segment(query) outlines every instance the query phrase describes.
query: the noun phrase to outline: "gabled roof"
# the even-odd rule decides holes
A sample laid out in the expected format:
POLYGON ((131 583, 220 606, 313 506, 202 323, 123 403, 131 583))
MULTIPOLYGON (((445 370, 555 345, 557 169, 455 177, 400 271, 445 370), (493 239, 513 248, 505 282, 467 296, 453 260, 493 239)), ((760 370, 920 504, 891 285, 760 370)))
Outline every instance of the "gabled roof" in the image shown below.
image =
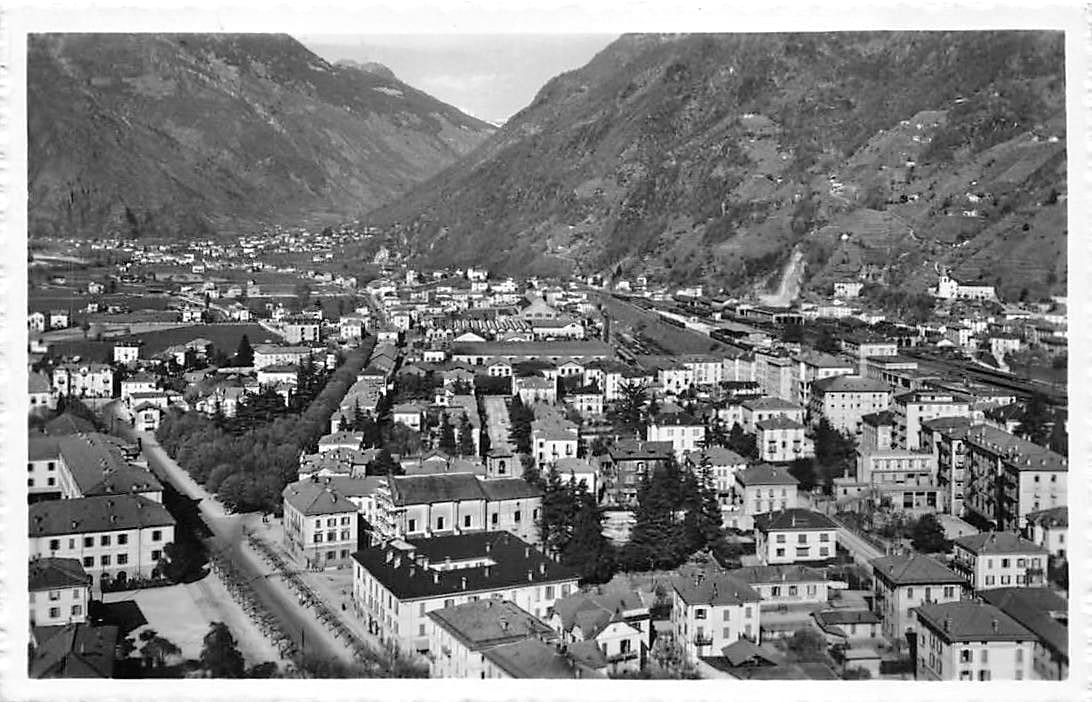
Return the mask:
POLYGON ((672 586, 687 605, 731 606, 760 601, 761 597, 746 582, 727 571, 713 570, 703 570, 699 573, 677 575, 672 581, 672 586))
POLYGON ((777 660, 770 654, 748 639, 740 639, 722 648, 721 653, 728 661, 731 666, 737 667, 752 660, 760 664, 777 665, 777 660))
POLYGON ((891 393, 891 388, 887 383, 872 378, 848 375, 840 375, 820 379, 813 382, 812 387, 813 394, 820 395, 831 393, 891 393))
POLYGON ((34 591, 85 586, 89 585, 88 576, 81 563, 78 559, 49 557, 30 560, 28 567, 28 591, 34 591))
POLYGON ((473 652, 493 646, 520 640, 529 636, 534 637, 553 634, 550 627, 509 600, 488 598, 430 611, 426 614, 435 624, 448 632, 473 652))
POLYGON ((445 473, 444 474, 406 475, 393 477, 390 482, 392 501, 396 506, 470 500, 483 500, 487 497, 481 483, 473 473, 445 473))
POLYGON ((870 561, 874 575, 897 586, 923 584, 961 584, 965 582, 964 578, 932 558, 916 553, 911 554, 888 556, 877 558, 870 561))
POLYGON ((798 485, 798 480, 789 473, 784 467, 765 464, 759 464, 745 469, 736 473, 736 480, 745 486, 764 485, 798 485))
POLYGON ((763 532, 782 531, 815 530, 829 530, 836 529, 837 525, 828 517, 821 513, 805 509, 791 508, 774 512, 756 515, 754 519, 755 529, 763 532))
POLYGON ((866 414, 861 417, 863 423, 873 426, 894 426, 894 413, 888 410, 884 411, 866 414))
POLYGON ((777 397, 767 396, 746 400, 742 403, 742 406, 752 411, 769 410, 786 411, 796 411, 803 412, 804 408, 799 405, 777 397))
POLYGON ((34 632, 38 643, 30 662, 29 676, 33 678, 108 678, 113 677, 118 630, 117 626, 95 626, 80 623, 54 627, 41 627, 34 632))
POLYGON ((750 566, 732 569, 732 575, 750 584, 817 582, 829 580, 826 573, 820 570, 801 565, 791 564, 793 565, 770 565, 750 566))
POLYGON ((526 638, 519 641, 490 648, 482 653, 485 658, 514 678, 570 679, 580 677, 579 669, 571 658, 553 645, 544 642, 536 638, 526 638))
POLYGON ((947 603, 924 605, 913 608, 919 619, 927 624, 939 636, 951 643, 975 641, 1035 641, 1035 635, 1022 625, 997 607, 982 600, 962 600, 947 603))
POLYGON ((175 520, 162 504, 153 501, 141 495, 106 495, 71 499, 38 502, 28 507, 29 538, 132 529, 139 529, 160 526, 175 526, 175 520))
POLYGON ((803 424, 794 420, 788 418, 783 415, 776 415, 767 419, 761 420, 755 423, 756 428, 763 431, 786 430, 801 430, 805 428, 803 424))
POLYGON ((976 554, 1022 554, 1047 555, 1047 550, 1016 534, 1009 532, 989 532, 960 537, 954 540, 954 544, 962 547, 976 554))
POLYGON ((1068 527, 1068 506, 1060 506, 1044 510, 1041 510, 1029 513, 1026 517, 1028 523, 1049 528, 1054 527, 1068 527))
POLYGON ((286 502, 305 516, 354 513, 359 508, 343 494, 339 493, 331 482, 321 479, 307 479, 287 485, 282 492, 282 496, 286 502))
POLYGON ((998 608, 1034 634, 1044 644, 1068 659, 1068 602, 1048 587, 1007 587, 987 590, 981 593, 982 599, 998 608))
POLYGON ((584 639, 594 639, 609 623, 623 620, 625 612, 648 609, 635 592, 609 591, 601 594, 579 592, 554 602, 554 612, 561 618, 562 630, 568 632, 577 627, 581 631, 584 639))

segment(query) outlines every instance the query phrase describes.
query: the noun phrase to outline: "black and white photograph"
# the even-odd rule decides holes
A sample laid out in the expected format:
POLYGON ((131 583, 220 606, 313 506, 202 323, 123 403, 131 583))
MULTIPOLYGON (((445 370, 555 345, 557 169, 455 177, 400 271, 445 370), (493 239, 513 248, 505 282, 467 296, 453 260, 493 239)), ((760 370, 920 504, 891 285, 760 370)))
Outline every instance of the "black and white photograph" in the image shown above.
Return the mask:
POLYGON ((62 13, 12 9, 5 33, 9 252, 4 271, 7 473, 3 486, 7 699, 130 697, 281 699, 328 689, 350 694, 495 699, 661 696, 708 699, 778 693, 832 698, 1075 699, 1085 686, 1088 523, 1069 524, 1070 499, 1079 515, 1089 488, 1069 479, 1070 454, 1088 464, 1088 293, 1083 272, 1086 192, 1088 13, 1075 5, 1044 9, 891 5, 812 17, 787 5, 742 11, 613 4, 613 8, 416 4, 416 15, 378 6, 274 9, 62 13), (909 682, 1002 684, 908 687, 909 682))

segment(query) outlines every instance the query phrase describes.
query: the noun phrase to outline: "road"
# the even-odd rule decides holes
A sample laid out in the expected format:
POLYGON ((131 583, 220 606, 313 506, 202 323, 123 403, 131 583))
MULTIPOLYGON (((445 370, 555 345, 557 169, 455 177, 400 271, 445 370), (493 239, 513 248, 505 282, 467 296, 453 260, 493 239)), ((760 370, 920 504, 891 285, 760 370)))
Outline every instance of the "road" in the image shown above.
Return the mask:
POLYGON ((230 558, 249 581, 259 599, 278 620, 304 653, 309 653, 324 658, 337 658, 347 663, 353 661, 352 652, 332 635, 326 627, 301 606, 296 596, 271 568, 247 545, 243 530, 247 520, 245 515, 229 514, 220 503, 191 478, 166 452, 149 432, 135 432, 129 425, 119 402, 108 405, 105 409, 106 414, 114 413, 120 419, 113 424, 116 431, 130 441, 140 440, 142 453, 153 473, 159 478, 169 483, 180 493, 196 501, 203 520, 212 534, 211 540, 213 548, 224 548, 230 558))

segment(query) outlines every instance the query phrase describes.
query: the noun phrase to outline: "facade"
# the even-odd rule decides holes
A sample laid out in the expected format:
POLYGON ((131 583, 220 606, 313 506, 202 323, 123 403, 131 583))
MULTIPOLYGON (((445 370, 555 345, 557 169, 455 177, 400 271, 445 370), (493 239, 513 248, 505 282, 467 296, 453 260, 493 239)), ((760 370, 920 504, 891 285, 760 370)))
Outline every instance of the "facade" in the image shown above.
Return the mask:
POLYGON ((531 430, 531 449, 537 465, 541 467, 564 458, 576 458, 579 439, 579 431, 577 426, 570 421, 554 413, 539 412, 540 417, 533 420, 531 430))
POLYGON ((156 572, 165 547, 174 540, 175 520, 162 505, 139 495, 109 495, 39 502, 29 506, 29 554, 31 558, 57 557, 77 559, 91 578, 94 585, 125 582, 135 577, 149 578, 156 572))
POLYGON ((908 392, 893 397, 891 407, 894 420, 894 428, 893 441, 896 448, 920 450, 920 435, 922 423, 940 417, 966 417, 970 415, 970 406, 967 398, 950 393, 921 390, 908 392))
POLYGON ((114 371, 109 365, 97 363, 65 363, 54 368, 52 375, 53 388, 60 394, 69 397, 92 398, 109 398, 114 396, 114 371))
POLYGON ((1032 678, 1042 680, 1066 680, 1069 674, 1068 639, 1068 602, 1049 588, 1014 587, 993 589, 982 593, 982 599, 996 607, 1035 635, 1032 670, 1032 678))
POLYGON ((495 597, 508 600, 535 617, 549 618, 555 601, 576 591, 579 576, 573 571, 552 561, 529 544, 506 532, 492 532, 439 536, 423 539, 398 539, 354 553, 352 597, 355 611, 381 640, 405 651, 428 651, 430 643, 427 628, 429 611, 495 597))
POLYGON ((959 517, 963 516, 965 493, 968 477, 966 466, 966 451, 964 443, 967 432, 971 425, 970 419, 965 417, 951 417, 925 421, 922 425, 920 442, 922 450, 931 452, 936 458, 937 466, 937 485, 941 490, 946 513, 959 517))
POLYGON ((1030 513, 1026 517, 1025 537, 1033 543, 1045 549, 1051 556, 1065 558, 1068 550, 1068 507, 1062 506, 1030 513))
POLYGON ((830 592, 830 581, 823 571, 805 566, 797 565, 774 565, 770 566, 746 566, 730 571, 733 576, 749 584, 762 598, 761 607, 766 610, 779 608, 786 605, 809 604, 825 604, 828 600, 830 592))
POLYGON ((286 550, 300 563, 309 568, 334 568, 349 565, 351 554, 357 550, 357 519, 358 505, 339 492, 329 478, 314 477, 287 485, 282 493, 284 516, 283 522, 284 528, 283 539, 286 550))
POLYGON ((662 413, 649 422, 645 437, 648 442, 671 442, 675 457, 680 460, 688 453, 696 451, 704 444, 705 436, 705 427, 700 421, 685 413, 675 412, 673 413, 662 413))
POLYGON ((262 344, 258 344, 253 347, 254 355, 253 364, 255 369, 261 369, 268 366, 281 365, 297 365, 303 362, 312 352, 311 348, 304 346, 297 346, 262 344))
POLYGON ((945 492, 937 483, 937 472, 936 457, 933 453, 892 449, 883 451, 878 450, 866 451, 858 450, 856 481, 869 487, 877 500, 889 500, 893 509, 916 514, 946 511, 945 492))
POLYGON ((837 525, 828 517, 818 512, 797 508, 790 508, 774 512, 760 514, 754 517, 754 525, 757 555, 765 565, 789 564, 799 562, 831 560, 836 554, 837 525))
POLYGON ((61 558, 43 557, 29 561, 28 568, 30 626, 54 626, 87 622, 90 593, 90 578, 84 570, 80 561, 74 558, 61 558))
POLYGON ((881 557, 871 561, 873 580, 874 610, 882 619, 882 634, 891 641, 905 641, 904 636, 915 629, 913 608, 924 604, 956 602, 962 598, 967 587, 965 578, 930 557, 916 553, 881 557))
POLYGON ((299 345, 304 344, 317 343, 320 339, 320 322, 312 319, 302 318, 291 318, 283 323, 282 329, 284 338, 288 344, 299 345))
POLYGON ((1035 587, 1044 585, 1048 556, 1047 550, 1015 534, 1007 532, 990 532, 959 537, 953 541, 953 568, 967 579, 975 590, 983 590, 1000 587, 1013 586, 1035 587))
POLYGON ((687 659, 693 661, 704 656, 717 656, 724 647, 742 639, 760 642, 760 596, 745 582, 733 576, 730 571, 710 570, 695 570, 681 573, 671 580, 672 603, 671 624, 674 637, 687 659))
POLYGON ((754 520, 757 515, 796 507, 798 498, 798 481, 784 467, 768 465, 756 465, 737 472, 731 502, 727 509, 722 509, 722 516, 725 527, 748 531, 754 527, 754 520))
POLYGON ((855 364, 847 360, 828 354, 817 352, 801 353, 793 359, 796 363, 796 378, 793 396, 790 400, 803 407, 809 407, 812 399, 812 388, 815 381, 854 373, 856 369, 855 364))
POLYGON ((668 441, 652 442, 636 440, 619 440, 612 445, 604 456, 600 457, 600 463, 606 488, 606 503, 617 505, 629 505, 634 503, 641 478, 647 473, 665 465, 671 460, 674 454, 674 445, 668 441))
POLYGON ((457 678, 484 679, 486 675, 486 660, 484 652, 493 647, 517 642, 529 637, 554 637, 554 632, 549 626, 508 600, 491 597, 427 612, 426 630, 428 637, 428 650, 434 654, 430 659, 429 678, 457 678))
POLYGON ((590 592, 578 592, 556 602, 550 624, 566 644, 590 643, 605 657, 609 674, 639 671, 645 659, 650 642, 651 626, 649 606, 633 591, 609 591, 604 593, 590 592))
POLYGON ((1018 680, 1032 679, 1035 635, 992 604, 976 600, 924 605, 914 609, 916 619, 915 630, 917 645, 916 678, 920 680, 957 680, 961 681, 1018 680))
POLYGON ((742 419, 741 428, 748 433, 755 433, 757 422, 771 419, 778 416, 786 418, 798 423, 803 423, 805 419, 805 408, 782 398, 765 396, 760 398, 745 400, 742 404, 742 419))
POLYGON ((814 455, 814 447, 811 441, 805 437, 805 425, 783 416, 776 416, 755 423, 756 442, 759 452, 759 458, 763 461, 773 463, 783 463, 814 455))
POLYGON ((812 384, 809 411, 813 422, 817 422, 821 417, 825 417, 834 428, 844 433, 852 435, 861 433, 862 416, 887 410, 891 399, 891 389, 885 382, 864 377, 849 375, 840 375, 817 380, 812 384))

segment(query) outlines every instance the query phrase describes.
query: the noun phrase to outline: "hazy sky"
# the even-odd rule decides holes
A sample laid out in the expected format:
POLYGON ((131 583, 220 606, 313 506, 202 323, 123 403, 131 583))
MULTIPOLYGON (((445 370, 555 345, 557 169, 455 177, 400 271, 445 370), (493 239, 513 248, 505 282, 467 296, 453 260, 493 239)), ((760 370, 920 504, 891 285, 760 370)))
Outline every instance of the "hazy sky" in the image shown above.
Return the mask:
POLYGON ((617 36, 612 34, 489 34, 375 35, 356 34, 352 35, 306 35, 297 37, 307 47, 329 61, 344 59, 379 62, 390 68, 400 80, 468 113, 491 122, 503 122, 531 102, 541 86, 553 76, 582 66, 617 36))

